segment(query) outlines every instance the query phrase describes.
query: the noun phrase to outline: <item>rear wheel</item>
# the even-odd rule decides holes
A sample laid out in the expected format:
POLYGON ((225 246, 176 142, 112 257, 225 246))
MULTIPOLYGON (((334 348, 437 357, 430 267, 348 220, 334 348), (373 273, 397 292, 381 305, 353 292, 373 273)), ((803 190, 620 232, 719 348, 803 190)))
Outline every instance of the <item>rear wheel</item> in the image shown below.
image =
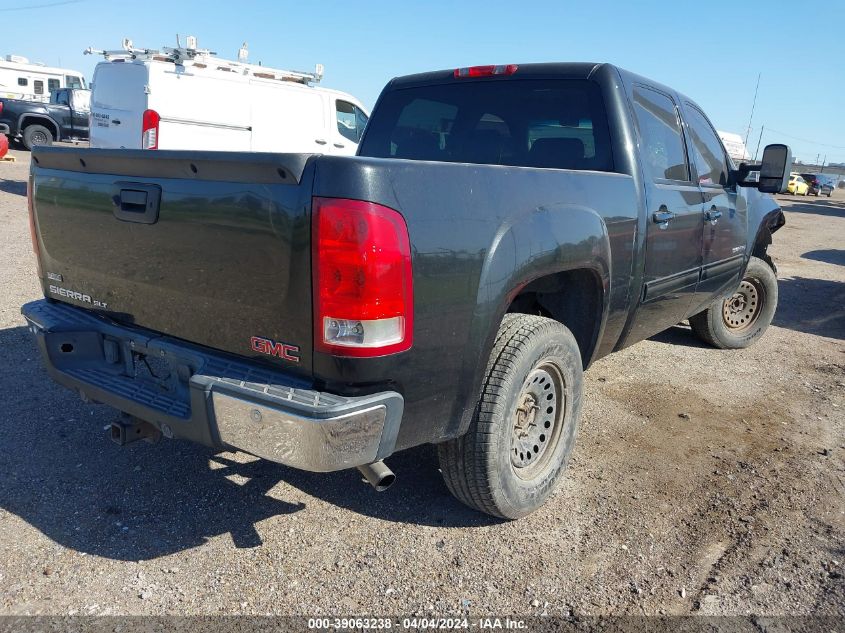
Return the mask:
POLYGON ((752 256, 742 281, 734 294, 730 298, 717 300, 705 310, 688 319, 692 329, 697 336, 706 342, 720 349, 738 349, 748 347, 762 337, 774 317, 778 299, 778 289, 776 276, 771 266, 761 259, 752 256))
POLYGON ((54 140, 52 132, 46 127, 39 125, 30 125, 24 129, 23 138, 23 143, 26 148, 31 151, 33 147, 52 144, 54 140))
POLYGON ((581 358, 577 343, 569 330, 554 320, 531 315, 508 314, 501 324, 487 368, 480 399, 468 431, 464 436, 445 442, 438 447, 440 465, 447 487, 457 498, 470 507, 501 518, 514 519, 524 516, 540 507, 552 494, 566 467, 574 445, 580 415, 583 381, 581 358))

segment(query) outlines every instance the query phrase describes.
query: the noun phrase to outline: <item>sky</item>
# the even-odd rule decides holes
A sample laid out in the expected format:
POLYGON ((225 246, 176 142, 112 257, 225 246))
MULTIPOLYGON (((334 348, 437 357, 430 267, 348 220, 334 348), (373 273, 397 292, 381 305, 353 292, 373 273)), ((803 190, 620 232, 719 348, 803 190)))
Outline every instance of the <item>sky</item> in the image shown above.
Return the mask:
POLYGON ((417 72, 474 65, 560 61, 611 62, 679 90, 699 103, 719 130, 747 135, 757 79, 761 76, 748 144, 753 155, 763 126, 762 144, 781 142, 789 144, 798 159, 810 163, 827 155, 827 161, 845 163, 845 66, 841 14, 813 16, 797 11, 795 2, 746 0, 694 2, 649 0, 506 2, 466 0, 415 2, 411 0, 304 1, 237 0, 1 0, 0 5, 0 55, 15 54, 52 65, 81 70, 89 80, 100 57, 82 55, 86 47, 117 49, 125 36, 138 47, 155 48, 175 45, 176 36, 197 35, 200 48, 209 48, 225 58, 235 59, 242 42, 248 42, 251 62, 279 68, 309 70, 317 63, 325 64, 324 86, 351 93, 372 108, 382 87, 392 77, 417 72))

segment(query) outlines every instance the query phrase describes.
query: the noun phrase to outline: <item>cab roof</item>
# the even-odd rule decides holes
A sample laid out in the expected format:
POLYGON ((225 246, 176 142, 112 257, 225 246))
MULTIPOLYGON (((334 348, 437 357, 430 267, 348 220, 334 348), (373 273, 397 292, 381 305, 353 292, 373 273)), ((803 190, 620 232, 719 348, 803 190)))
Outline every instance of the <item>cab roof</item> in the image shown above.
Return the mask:
MULTIPOLYGON (((590 62, 555 62, 553 63, 539 63, 517 64, 517 69, 511 78, 545 78, 560 77, 588 79, 596 69, 609 64, 590 62)), ((455 68, 449 69, 401 76, 393 79, 388 85, 391 89, 398 89, 413 86, 437 84, 454 81, 469 81, 494 79, 499 77, 469 78, 455 79, 455 68)))

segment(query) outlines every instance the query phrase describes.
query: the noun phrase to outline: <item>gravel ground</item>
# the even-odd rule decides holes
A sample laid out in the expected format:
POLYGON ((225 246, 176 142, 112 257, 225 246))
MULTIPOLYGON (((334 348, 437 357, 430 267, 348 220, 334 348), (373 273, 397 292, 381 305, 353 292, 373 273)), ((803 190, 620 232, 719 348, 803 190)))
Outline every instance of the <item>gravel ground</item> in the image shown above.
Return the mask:
POLYGON ((354 471, 325 475, 304 473, 252 458, 172 441, 117 448, 102 430, 116 415, 109 407, 87 405, 48 379, 19 313, 20 304, 38 297, 26 213, 27 152, 15 152, 18 164, 0 163, 0 403, 0 614, 489 614, 614 615, 624 614, 845 615, 845 195, 838 190, 833 199, 782 197, 788 220, 770 250, 779 268, 781 304, 773 326, 757 346, 740 352, 707 349, 680 326, 601 361, 589 370, 582 432, 565 482, 550 504, 526 519, 504 524, 466 510, 445 491, 430 446, 390 458, 398 483, 381 496, 368 489, 354 471))

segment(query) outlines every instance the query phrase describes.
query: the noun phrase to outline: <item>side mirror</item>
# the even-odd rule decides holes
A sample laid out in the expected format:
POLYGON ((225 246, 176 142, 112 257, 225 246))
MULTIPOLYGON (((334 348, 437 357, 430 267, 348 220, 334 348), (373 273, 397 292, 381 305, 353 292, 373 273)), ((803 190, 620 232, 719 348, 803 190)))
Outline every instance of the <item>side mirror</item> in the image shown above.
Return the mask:
POLYGON ((777 193, 785 190, 788 182, 792 161, 792 153, 788 146, 780 144, 773 144, 765 146, 761 164, 750 164, 742 163, 734 174, 734 180, 737 185, 745 187, 755 187, 764 193, 777 193))
POLYGON ((772 144, 765 147, 763 154, 760 171, 760 176, 758 188, 762 193, 777 193, 786 190, 792 163, 792 154, 788 146, 780 144, 772 144))

